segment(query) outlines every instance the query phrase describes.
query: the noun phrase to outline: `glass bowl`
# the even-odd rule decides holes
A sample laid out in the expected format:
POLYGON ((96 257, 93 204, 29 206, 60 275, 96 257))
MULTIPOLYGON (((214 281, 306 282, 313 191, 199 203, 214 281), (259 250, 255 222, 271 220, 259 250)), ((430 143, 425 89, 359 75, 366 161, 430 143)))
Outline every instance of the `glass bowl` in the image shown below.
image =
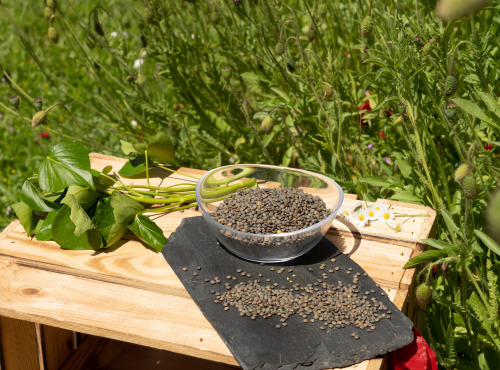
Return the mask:
POLYGON ((343 191, 337 183, 326 176, 304 170, 268 165, 244 164, 219 167, 205 174, 199 181, 196 188, 196 200, 205 220, 214 236, 218 239, 219 243, 229 251, 241 258, 255 262, 274 263, 288 261, 306 253, 316 245, 326 233, 331 225, 335 216, 342 204, 344 197, 343 191), (257 234, 239 231, 223 225, 213 218, 211 214, 222 201, 240 189, 257 188, 290 188, 301 189, 306 193, 322 198, 325 203, 329 213, 327 217, 321 221, 306 228, 297 231, 275 234, 257 234))

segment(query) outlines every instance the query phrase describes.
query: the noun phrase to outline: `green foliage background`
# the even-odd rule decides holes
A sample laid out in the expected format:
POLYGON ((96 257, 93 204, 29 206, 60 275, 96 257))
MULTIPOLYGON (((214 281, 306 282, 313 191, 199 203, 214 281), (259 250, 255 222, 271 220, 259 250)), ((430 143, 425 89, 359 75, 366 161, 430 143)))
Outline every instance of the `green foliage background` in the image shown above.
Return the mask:
MULTIPOLYGON (((120 139, 138 143, 166 131, 175 144, 177 165, 208 169, 230 163, 270 163, 322 172, 339 182, 346 192, 357 193, 361 199, 372 201, 380 197, 428 205, 439 211, 436 239, 460 249, 449 248, 419 262, 429 262, 418 282, 432 285, 437 298, 428 307, 429 338, 443 367, 486 366, 498 356, 498 282, 491 276, 499 271, 497 246, 477 233, 487 232, 484 212, 499 179, 500 112, 497 108, 500 90, 499 57, 500 12, 497 0, 476 15, 449 23, 441 21, 435 14, 435 1, 283 1, 231 0, 187 1, 99 1, 61 2, 51 23, 61 35, 56 45, 49 40, 43 2, 4 1, 0 9, 0 65, 15 84, 1 83, 0 226, 5 226, 14 216, 9 205, 15 202, 24 179, 31 175, 51 145, 68 138, 84 143, 91 150, 120 156, 120 139), (31 117, 36 111, 31 98, 42 96, 46 107, 60 100, 64 104, 50 110, 46 124, 31 129, 31 117), (455 169, 466 163, 476 191, 464 194, 463 180, 455 178, 455 169), (9 107, 8 96, 18 94, 22 99, 18 113, 9 107), (457 77, 458 89, 451 93, 443 86, 448 76, 457 77), (360 33, 360 24, 370 16, 373 28, 365 38, 360 33), (450 119, 444 105, 456 98, 456 116, 450 119), (432 266, 441 266, 443 274, 434 279, 429 277, 432 266), (226 82, 221 68, 229 66, 233 76, 226 82), (272 128, 261 128, 262 120, 272 117, 272 128), (283 56, 274 50, 279 41, 285 46, 283 56), (485 321, 493 321, 493 327, 485 327, 485 321), (450 269, 452 278, 442 277, 450 269)), ((488 220, 493 225, 500 225, 500 220, 488 220)), ((444 245, 430 241, 432 248, 444 245)))

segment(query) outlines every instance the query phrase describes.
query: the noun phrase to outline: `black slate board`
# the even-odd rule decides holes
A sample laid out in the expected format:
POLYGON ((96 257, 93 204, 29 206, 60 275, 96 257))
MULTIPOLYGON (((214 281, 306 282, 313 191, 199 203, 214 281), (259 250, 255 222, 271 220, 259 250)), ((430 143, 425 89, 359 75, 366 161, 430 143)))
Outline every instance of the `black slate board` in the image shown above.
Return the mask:
POLYGON ((289 287, 294 283, 299 283, 304 286, 319 279, 325 270, 318 269, 322 263, 326 263, 326 271, 337 266, 341 269, 331 274, 325 282, 335 284, 340 280, 346 285, 352 283, 353 274, 359 271, 363 274, 364 270, 325 238, 307 254, 292 261, 274 265, 277 270, 281 267, 293 268, 295 276, 292 284, 285 277, 291 277, 292 273, 285 272, 281 274, 270 270, 271 265, 263 265, 243 260, 225 250, 211 233, 202 217, 185 218, 170 238, 162 252, 166 260, 180 279, 195 302, 226 344, 243 369, 318 369, 349 366, 395 350, 412 342, 413 337, 411 320, 404 316, 386 296, 381 296, 382 291, 370 277, 359 276, 358 288, 362 291, 376 289, 375 298, 383 302, 388 309, 392 311, 391 320, 383 319, 376 324, 376 330, 370 333, 350 325, 341 329, 319 330, 320 322, 304 324, 296 314, 288 318, 288 326, 277 329, 275 325, 280 324, 279 317, 274 316, 269 319, 241 317, 235 307, 225 312, 223 305, 214 303, 215 296, 209 291, 225 292, 224 283, 229 281, 232 287, 237 282, 259 279, 257 274, 262 273, 262 284, 276 283, 289 287), (203 279, 216 277, 220 277, 221 283, 213 285, 203 279), (235 271, 239 268, 253 276, 245 279, 235 271), (226 275, 238 276, 236 282, 227 280, 226 275), (359 341, 350 336, 353 332, 360 336, 359 341), (345 274, 349 267, 354 268, 351 275, 345 274), (265 278, 271 278, 271 283, 265 283, 265 278), (329 260, 333 257, 337 260, 334 264, 329 260), (182 271, 186 267, 189 271, 182 271), (199 265, 202 269, 196 270, 199 265))

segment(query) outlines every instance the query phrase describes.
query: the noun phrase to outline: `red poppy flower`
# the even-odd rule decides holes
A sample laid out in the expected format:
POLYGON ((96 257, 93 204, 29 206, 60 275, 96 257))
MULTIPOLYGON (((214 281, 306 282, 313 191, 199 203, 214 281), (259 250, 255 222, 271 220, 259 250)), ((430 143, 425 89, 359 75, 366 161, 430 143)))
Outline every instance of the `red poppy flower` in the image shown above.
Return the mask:
POLYGON ((387 115, 389 117, 390 117, 394 114, 389 111, 385 110, 382 112, 387 115))
POLYGON ((38 136, 41 138, 49 138, 50 136, 51 135, 47 132, 41 132, 38 136))
POLYGON ((383 131, 379 131, 379 133, 378 133, 380 138, 383 140, 387 139, 386 138, 386 136, 383 131))
MULTIPOLYGON (((358 106, 358 110, 365 110, 370 111, 372 110, 369 100, 367 99, 364 103, 358 106)), ((364 113, 360 113, 360 122, 362 126, 364 126, 368 125, 368 122, 363 119, 364 113)))
POLYGON ((413 328, 414 339, 412 343, 393 352, 390 357, 391 364, 390 369, 399 370, 437 370, 438 367, 435 353, 418 331, 417 329, 413 328))
POLYGON ((488 143, 490 144, 484 145, 484 149, 487 150, 492 150, 493 146, 492 148, 492 143, 488 143))

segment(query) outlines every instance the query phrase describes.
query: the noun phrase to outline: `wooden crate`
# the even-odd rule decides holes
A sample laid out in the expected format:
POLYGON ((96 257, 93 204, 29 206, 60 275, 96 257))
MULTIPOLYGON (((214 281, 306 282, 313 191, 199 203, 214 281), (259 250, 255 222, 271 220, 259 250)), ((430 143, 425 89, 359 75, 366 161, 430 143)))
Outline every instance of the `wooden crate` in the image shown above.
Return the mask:
MULTIPOLYGON (((203 367, 216 369, 235 368, 238 364, 215 330, 202 314, 162 255, 145 247, 137 240, 123 240, 119 246, 100 251, 66 251, 53 242, 41 242, 27 237, 19 221, 13 221, 0 235, 0 312, 1 370, 26 369, 54 369, 60 366, 84 366, 102 361, 111 369, 113 363, 131 364, 133 360, 123 361, 132 354, 144 354, 149 349, 159 361, 169 361, 195 368, 203 367), (84 338, 74 333, 91 334, 84 338)), ((406 214, 424 214, 429 217, 414 217, 404 223, 402 231, 398 234, 386 224, 377 221, 368 227, 357 229, 351 224, 336 220, 326 237, 365 269, 374 280, 378 282, 398 308, 402 309, 409 296, 414 270, 402 270, 403 265, 424 248, 421 239, 429 237, 436 214, 431 208, 384 200, 378 202, 391 205, 395 212, 406 214)), ((193 208, 184 212, 152 216, 168 237, 185 217, 199 216, 200 212, 193 208)), ((152 175, 151 183, 166 186, 195 180, 188 177, 156 170, 152 175)), ((92 167, 99 170, 110 164, 117 172, 126 160, 92 153, 91 158, 92 167)), ((373 359, 350 368, 354 369, 380 369, 383 359, 373 359)), ((347 195, 343 206, 352 208, 361 203, 353 195, 347 195)), ((404 311, 414 319, 414 303, 407 302, 404 311)), ((178 171, 201 176, 204 171, 182 168, 178 171)), ((122 179, 125 184, 145 183, 143 179, 122 179)))

